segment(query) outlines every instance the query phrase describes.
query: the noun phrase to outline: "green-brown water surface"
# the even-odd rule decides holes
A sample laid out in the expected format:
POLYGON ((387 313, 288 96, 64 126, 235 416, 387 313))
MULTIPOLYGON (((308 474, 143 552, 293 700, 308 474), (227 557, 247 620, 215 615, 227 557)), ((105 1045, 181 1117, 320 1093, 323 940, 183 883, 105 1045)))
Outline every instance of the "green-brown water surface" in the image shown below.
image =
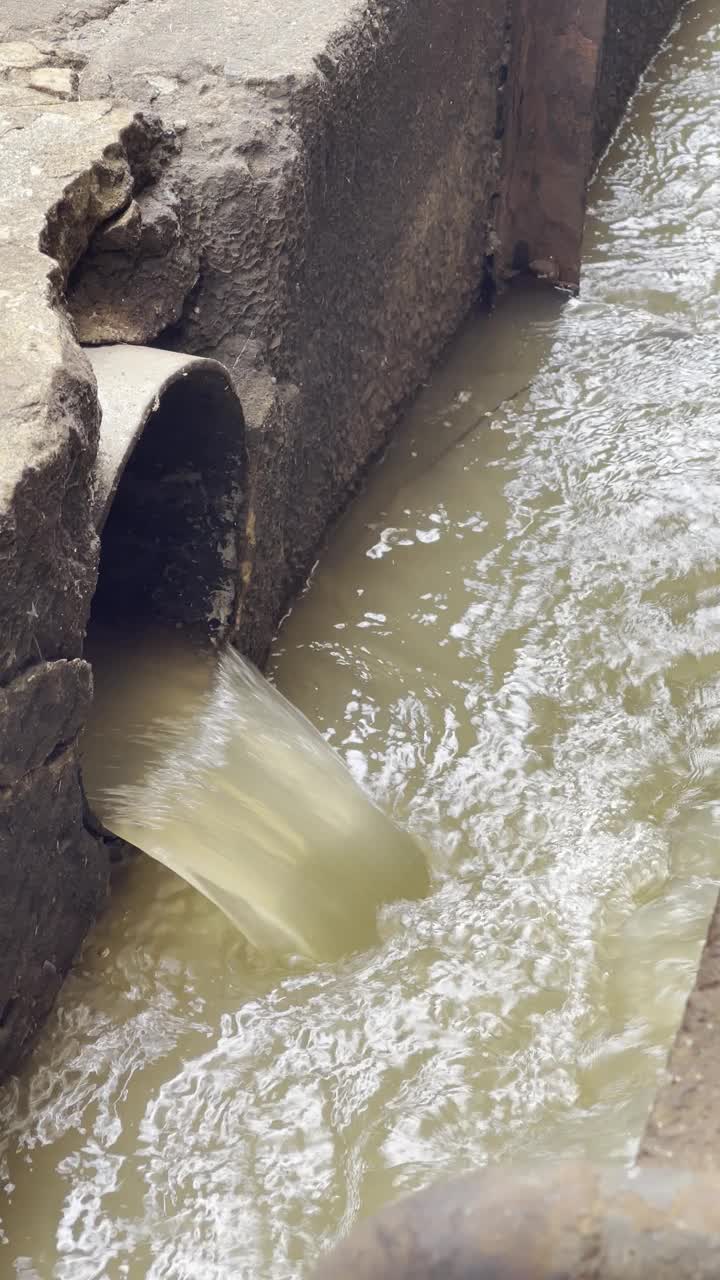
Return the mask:
MULTIPOLYGON (((593 188, 581 298, 519 288, 465 328, 339 529, 277 643, 271 674, 322 731, 366 788, 431 849, 432 894, 384 913, 380 944, 342 961, 281 963, 253 954, 219 911, 162 867, 142 860, 125 874, 26 1071, 2 1096, 2 1275, 20 1280, 297 1280, 352 1221, 390 1197, 482 1162, 579 1154, 630 1160, 692 977, 716 892, 720 791, 720 23, 711 0, 697 0, 652 71, 593 188)), ((181 679, 188 659, 180 654, 166 676, 181 679)))

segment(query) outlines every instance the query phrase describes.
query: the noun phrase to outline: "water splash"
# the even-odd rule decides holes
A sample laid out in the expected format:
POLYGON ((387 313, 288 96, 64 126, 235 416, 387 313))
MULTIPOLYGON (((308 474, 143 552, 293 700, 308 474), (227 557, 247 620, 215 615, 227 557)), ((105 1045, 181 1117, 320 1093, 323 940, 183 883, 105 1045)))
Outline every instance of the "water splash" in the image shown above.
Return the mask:
MULTIPOLYGON (((331 965, 266 965, 219 910, 157 862, 138 858, 118 880, 112 904, 73 971, 28 1067, 0 1099, 1 1273, 30 1280, 224 1280, 241 1276, 305 1280, 319 1252, 388 1199, 491 1161, 584 1157, 631 1160, 693 976, 717 890, 720 795, 720 417, 720 164, 720 25, 714 0, 686 5, 680 32, 645 81, 592 193, 581 299, 564 304, 556 293, 507 293, 494 314, 468 327, 411 411, 365 493, 336 530, 310 589, 282 631, 274 659, 277 683, 336 744, 357 777, 430 845, 436 893, 385 914, 382 945, 331 965)), ((145 642, 117 635, 115 650, 94 658, 105 738, 206 695, 211 677, 197 654, 186 663, 158 647, 136 689, 117 677, 145 642), (172 659, 177 679, 169 705, 166 666, 172 659)), ((148 762, 138 748, 137 781, 148 762)))
POLYGON ((108 743, 103 707, 84 749, 90 798, 108 829, 178 873, 224 911, 254 946, 265 952, 296 953, 324 961, 376 942, 378 909, 386 902, 425 895, 429 886, 425 861, 419 846, 373 803, 311 723, 232 648, 225 649, 214 662, 162 631, 154 639, 153 660, 143 676, 138 645, 122 671, 115 665, 116 706, 113 732, 108 743), (142 695, 148 681, 165 683, 169 701, 180 686, 190 690, 171 714, 161 712, 142 695), (128 684, 133 686, 135 703, 126 701, 128 684), (121 728, 116 717, 122 704, 126 709, 121 728))

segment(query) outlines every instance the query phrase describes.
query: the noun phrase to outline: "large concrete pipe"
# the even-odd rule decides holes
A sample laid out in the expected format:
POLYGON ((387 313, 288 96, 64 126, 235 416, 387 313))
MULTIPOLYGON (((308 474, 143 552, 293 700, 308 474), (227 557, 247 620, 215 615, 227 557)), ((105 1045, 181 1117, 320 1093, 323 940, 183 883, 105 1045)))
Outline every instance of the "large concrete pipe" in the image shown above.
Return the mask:
POLYGON ((491 1168, 408 1197, 363 1223, 321 1263, 314 1280, 712 1280, 720 1276, 720 1178, 666 1168, 604 1169, 581 1163, 514 1170, 491 1168))
POLYGON ((87 350, 97 379, 102 418, 95 481, 94 519, 103 544, 96 602, 104 614, 152 616, 187 626, 198 625, 221 633, 231 623, 241 570, 241 541, 244 530, 245 443, 243 413, 226 368, 216 361, 142 346, 116 345, 87 350))

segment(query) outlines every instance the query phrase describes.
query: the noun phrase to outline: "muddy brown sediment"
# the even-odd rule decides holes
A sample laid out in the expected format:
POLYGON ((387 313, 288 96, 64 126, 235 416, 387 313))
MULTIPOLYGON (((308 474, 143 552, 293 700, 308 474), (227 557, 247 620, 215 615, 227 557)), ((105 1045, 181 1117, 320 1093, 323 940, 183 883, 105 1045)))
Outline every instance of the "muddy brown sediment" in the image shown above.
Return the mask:
MULTIPOLYGON (((249 497, 235 607, 235 632, 244 651, 261 662, 281 613, 312 564, 319 540, 474 299, 518 262, 573 281, 588 175, 636 80, 681 4, 674 0, 652 7, 611 0, 606 24, 603 5, 527 7, 525 0, 476 1, 372 0, 361 10, 346 0, 248 1, 229 23, 221 0, 190 8, 176 0, 88 5, 86 0, 8 0, 0 15, 0 165, 5 181, 0 197, 1 367, 6 426, 1 445, 0 554, 6 588, 0 626, 2 688, 14 700, 16 682, 79 658, 98 568, 91 495, 99 416, 92 376, 76 340, 148 342, 220 359, 233 377, 247 424, 249 497)), ((84 829, 76 738, 86 695, 69 682, 54 744, 45 715, 25 720, 22 751, 8 717, 0 728, 15 775, 1 791, 0 864, 3 879, 0 1071, 12 1069, 48 1007, 104 895, 108 852, 84 829)))

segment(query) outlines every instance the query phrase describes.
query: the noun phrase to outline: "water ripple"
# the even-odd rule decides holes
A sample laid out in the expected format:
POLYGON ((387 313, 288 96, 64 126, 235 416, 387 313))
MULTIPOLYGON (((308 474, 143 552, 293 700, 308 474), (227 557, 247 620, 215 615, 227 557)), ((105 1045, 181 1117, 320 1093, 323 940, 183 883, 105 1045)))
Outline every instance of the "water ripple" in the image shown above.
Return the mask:
POLYGON ((719 415, 720 30, 707 2, 689 5, 673 51, 654 67, 593 190, 581 299, 520 292, 466 331, 328 550, 316 579, 280 639, 276 679, 343 754, 357 777, 433 847, 435 891, 428 900, 386 911, 380 947, 343 963, 284 970, 250 959, 221 915, 160 868, 132 868, 71 981, 32 1066, 4 1095, 5 1274, 48 1280, 224 1280, 234 1275, 293 1280, 358 1216, 398 1193, 488 1160, 580 1153, 630 1159, 692 975, 715 892, 720 782, 720 530, 719 415))

